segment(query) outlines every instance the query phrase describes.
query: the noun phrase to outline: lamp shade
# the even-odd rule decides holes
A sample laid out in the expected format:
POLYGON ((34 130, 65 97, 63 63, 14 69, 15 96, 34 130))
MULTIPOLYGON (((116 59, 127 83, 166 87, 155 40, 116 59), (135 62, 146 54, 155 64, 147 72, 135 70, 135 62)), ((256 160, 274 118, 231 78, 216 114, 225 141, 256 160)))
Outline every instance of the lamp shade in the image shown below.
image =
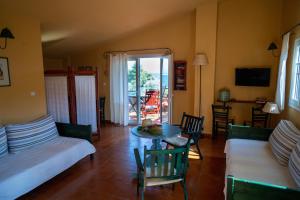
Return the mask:
POLYGON ((196 55, 193 61, 193 65, 196 66, 201 66, 208 65, 208 60, 206 54, 196 54, 196 55))
POLYGON ((11 32, 8 28, 5 28, 1 31, 0 36, 1 38, 5 38, 14 39, 15 38, 11 32))
POLYGON ((262 111, 266 113, 275 114, 279 114, 280 112, 276 103, 271 102, 267 102, 263 108, 263 109, 262 111))
POLYGON ((269 46, 267 50, 274 50, 278 49, 276 44, 273 42, 269 45, 269 46))

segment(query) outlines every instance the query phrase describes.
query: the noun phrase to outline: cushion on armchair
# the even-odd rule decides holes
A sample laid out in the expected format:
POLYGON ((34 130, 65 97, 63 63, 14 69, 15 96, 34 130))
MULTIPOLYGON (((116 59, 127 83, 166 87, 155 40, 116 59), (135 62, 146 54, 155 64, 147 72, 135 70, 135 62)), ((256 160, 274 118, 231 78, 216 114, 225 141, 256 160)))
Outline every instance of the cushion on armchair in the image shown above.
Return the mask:
POLYGON ((272 151, 279 163, 285 166, 287 166, 289 161, 290 156, 298 141, 300 141, 300 132, 293 124, 293 123, 287 120, 281 120, 274 130, 269 139, 270 144, 272 148, 272 151))
POLYGON ((4 127, 0 127, 0 157, 1 157, 7 154, 8 152, 7 141, 6 132, 4 127))
POLYGON ((298 187, 300 187, 300 142, 298 142, 291 155, 288 166, 289 167, 289 171, 295 182, 297 183, 298 187))
POLYGON ((33 146, 46 142, 55 138, 58 136, 58 132, 54 121, 52 117, 53 116, 48 115, 48 116, 43 117, 31 122, 22 124, 17 124, 7 125, 6 128, 8 144, 8 148, 9 152, 14 153, 16 153, 25 149, 27 149, 33 146))

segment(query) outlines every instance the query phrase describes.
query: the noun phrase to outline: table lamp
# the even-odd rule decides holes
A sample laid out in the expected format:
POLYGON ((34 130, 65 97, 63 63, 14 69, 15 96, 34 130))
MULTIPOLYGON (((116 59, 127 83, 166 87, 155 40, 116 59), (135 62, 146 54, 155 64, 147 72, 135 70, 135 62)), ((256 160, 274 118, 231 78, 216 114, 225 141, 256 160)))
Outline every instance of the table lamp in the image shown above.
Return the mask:
POLYGON ((277 104, 272 102, 267 102, 263 108, 262 111, 266 113, 269 113, 270 114, 269 117, 269 128, 270 126, 271 118, 271 114, 278 114, 280 113, 279 109, 277 104))

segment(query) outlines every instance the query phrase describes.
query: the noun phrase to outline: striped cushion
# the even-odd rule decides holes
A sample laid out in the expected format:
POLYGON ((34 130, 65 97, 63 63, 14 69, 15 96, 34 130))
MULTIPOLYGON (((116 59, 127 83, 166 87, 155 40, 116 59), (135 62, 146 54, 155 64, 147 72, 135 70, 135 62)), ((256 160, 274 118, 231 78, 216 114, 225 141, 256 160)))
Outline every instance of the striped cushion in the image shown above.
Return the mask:
POLYGON ((298 142, 292 153, 290 158, 288 168, 289 166, 289 171, 294 180, 299 187, 300 187, 300 142, 298 142))
POLYGON ((3 155, 7 154, 8 151, 7 142, 6 132, 4 127, 0 127, 0 157, 5 156, 3 155))
POLYGON ((273 153, 281 165, 287 166, 289 161, 290 156, 292 151, 295 147, 297 143, 300 139, 300 131, 294 126, 292 122, 285 120, 281 120, 277 126, 274 130, 269 139, 270 144, 272 148, 273 153))
POLYGON ((16 153, 20 151, 45 142, 53 139, 58 136, 58 132, 54 121, 52 117, 53 116, 47 116, 42 118, 41 118, 29 123, 21 124, 7 125, 6 128, 8 142, 8 146, 9 152, 14 153, 16 153))

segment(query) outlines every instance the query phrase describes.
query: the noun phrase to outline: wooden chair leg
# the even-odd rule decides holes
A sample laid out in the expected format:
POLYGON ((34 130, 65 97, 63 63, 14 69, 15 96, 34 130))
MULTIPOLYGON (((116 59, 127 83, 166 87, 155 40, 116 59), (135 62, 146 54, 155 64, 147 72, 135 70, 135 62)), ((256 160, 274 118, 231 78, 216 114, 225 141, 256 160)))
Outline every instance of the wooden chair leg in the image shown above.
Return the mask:
POLYGON ((198 151, 199 157, 202 161, 203 160, 203 156, 200 150, 199 145, 200 144, 196 143, 196 147, 198 151))
POLYGON ((216 138, 215 137, 215 123, 213 121, 212 130, 212 139, 216 138))
POLYGON ((183 188, 184 192, 184 200, 188 200, 188 194, 186 185, 185 180, 181 182, 181 184, 183 188))
POLYGON ((175 190, 175 186, 176 186, 174 182, 172 185, 172 190, 174 191, 175 190))
POLYGON ((94 160, 94 154, 90 154, 90 160, 94 160))
POLYGON ((142 188, 141 196, 141 200, 144 200, 144 188, 142 188))
POLYGON ((140 187, 139 180, 140 176, 139 178, 139 173, 137 176, 137 189, 136 187, 137 192, 137 196, 139 196, 139 191, 140 187))

